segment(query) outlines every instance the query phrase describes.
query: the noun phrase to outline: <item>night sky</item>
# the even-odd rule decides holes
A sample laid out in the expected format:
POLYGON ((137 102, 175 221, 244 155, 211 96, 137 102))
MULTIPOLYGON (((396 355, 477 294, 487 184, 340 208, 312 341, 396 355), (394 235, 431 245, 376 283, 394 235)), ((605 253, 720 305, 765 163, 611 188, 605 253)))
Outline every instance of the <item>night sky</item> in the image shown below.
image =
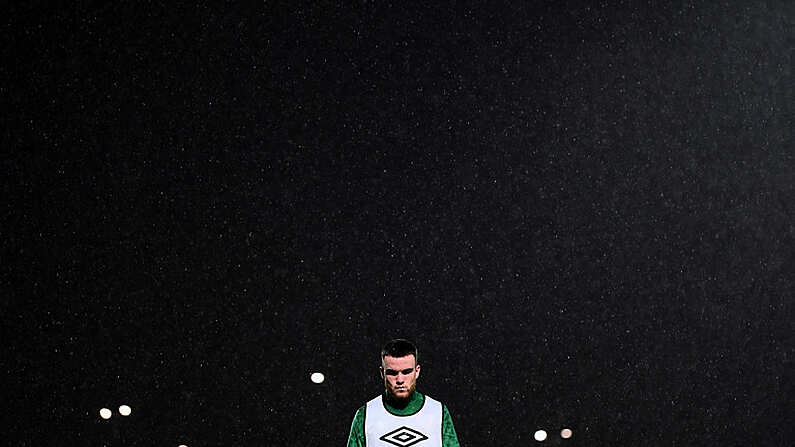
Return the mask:
POLYGON ((33 0, 4 6, 1 20, 2 188, 0 283, 3 346, 2 436, 15 445, 344 446, 355 410, 383 390, 378 375, 380 345, 392 337, 416 340, 423 368, 417 389, 447 404, 462 446, 578 446, 793 445, 793 386, 795 263, 795 168, 793 71, 795 1, 421 3, 385 2, 177 5, 146 2, 76 2, 58 8, 33 0), (537 428, 551 433, 544 444, 532 440, 537 428), (308 380, 315 370, 327 376, 321 385, 308 380), (568 426, 575 436, 563 441, 557 433, 568 426), (109 421, 98 417, 103 406, 114 411, 109 421), (116 411, 124 403, 133 409, 127 418, 116 411))

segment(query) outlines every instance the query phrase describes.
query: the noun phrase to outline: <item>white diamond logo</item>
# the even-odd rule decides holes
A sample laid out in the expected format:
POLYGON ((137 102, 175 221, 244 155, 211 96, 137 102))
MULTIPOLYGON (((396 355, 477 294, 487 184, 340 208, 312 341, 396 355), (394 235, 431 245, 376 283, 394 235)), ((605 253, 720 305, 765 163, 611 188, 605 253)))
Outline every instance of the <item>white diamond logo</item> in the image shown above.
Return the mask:
POLYGON ((428 439, 429 438, 420 432, 404 426, 386 434, 378 439, 398 447, 409 447, 428 439))

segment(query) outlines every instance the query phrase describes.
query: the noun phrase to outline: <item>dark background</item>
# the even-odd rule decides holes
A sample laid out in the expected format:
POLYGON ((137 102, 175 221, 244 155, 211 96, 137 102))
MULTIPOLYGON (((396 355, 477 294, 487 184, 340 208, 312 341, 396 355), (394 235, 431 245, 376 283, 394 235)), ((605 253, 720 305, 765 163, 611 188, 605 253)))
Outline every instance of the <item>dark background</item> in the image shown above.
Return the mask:
POLYGON ((402 335, 419 343, 423 372, 418 389, 448 404, 463 446, 531 445, 536 428, 550 431, 549 445, 791 445, 793 441, 793 292, 795 288, 795 158, 793 154, 793 2, 549 2, 408 4, 356 3, 161 5, 144 2, 80 2, 57 8, 36 1, 6 5, 0 22, 2 42, 2 312, 4 345, 3 436, 14 445, 344 445, 355 409, 379 392, 378 351, 385 340, 402 335), (308 381, 315 370, 328 377, 320 386, 308 381), (564 443, 556 433, 567 426, 575 436, 564 443), (133 407, 128 419, 115 413, 121 403, 133 407), (103 406, 115 412, 107 422, 97 416, 103 406))

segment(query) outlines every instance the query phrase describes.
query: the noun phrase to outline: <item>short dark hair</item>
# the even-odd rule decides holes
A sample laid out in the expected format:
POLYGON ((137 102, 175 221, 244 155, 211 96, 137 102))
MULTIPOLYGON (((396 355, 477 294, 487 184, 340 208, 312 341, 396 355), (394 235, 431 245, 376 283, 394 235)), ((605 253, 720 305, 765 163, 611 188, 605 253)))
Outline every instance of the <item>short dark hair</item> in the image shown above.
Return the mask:
POLYGON ((411 355, 415 356, 415 363, 419 365, 419 360, 418 351, 416 345, 410 341, 405 339, 394 339, 387 342, 383 347, 381 351, 381 357, 382 361, 385 356, 396 357, 396 358, 411 355))

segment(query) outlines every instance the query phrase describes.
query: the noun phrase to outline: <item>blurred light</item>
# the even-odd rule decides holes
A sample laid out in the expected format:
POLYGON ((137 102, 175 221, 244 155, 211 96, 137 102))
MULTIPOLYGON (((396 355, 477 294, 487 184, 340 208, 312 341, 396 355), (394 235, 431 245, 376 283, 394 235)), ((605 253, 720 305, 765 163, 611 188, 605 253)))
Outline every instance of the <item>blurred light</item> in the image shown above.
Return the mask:
POLYGON ((325 379, 323 374, 318 372, 314 372, 316 373, 312 373, 310 377, 311 381, 317 384, 322 383, 325 379))
POLYGON ((129 406, 125 405, 121 405, 119 408, 119 413, 123 416, 129 416, 131 413, 131 409, 129 406))
POLYGON ((112 411, 106 408, 102 408, 99 413, 100 413, 100 416, 104 419, 109 419, 112 415, 112 411))
POLYGON ((186 445, 182 444, 177 447, 188 447, 186 445))
POLYGON ((561 431, 561 437, 565 439, 571 438, 573 434, 571 429, 566 428, 561 431))
POLYGON ((534 435, 535 440, 540 442, 546 440, 547 436, 547 435, 546 431, 542 430, 537 430, 534 435))

